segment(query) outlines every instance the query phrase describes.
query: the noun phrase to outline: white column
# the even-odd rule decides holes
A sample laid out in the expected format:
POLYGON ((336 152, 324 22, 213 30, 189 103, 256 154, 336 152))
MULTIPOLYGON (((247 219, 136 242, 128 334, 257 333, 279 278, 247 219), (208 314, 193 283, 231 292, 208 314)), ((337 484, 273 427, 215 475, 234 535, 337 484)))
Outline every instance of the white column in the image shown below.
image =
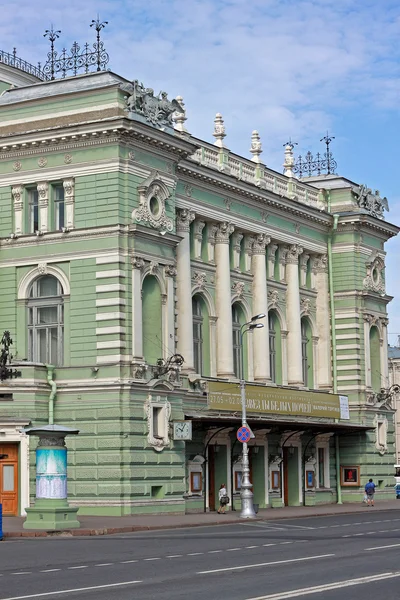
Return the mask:
POLYGON ((17 235, 21 235, 23 232, 23 193, 24 189, 22 185, 12 186, 12 194, 14 202, 14 233, 17 235))
POLYGON ((182 238, 177 247, 177 334, 178 338, 177 343, 177 351, 183 356, 184 360, 183 370, 186 372, 194 370, 193 337, 192 291, 191 277, 190 236, 190 225, 195 217, 195 213, 186 209, 181 209, 177 211, 177 234, 182 238))
POLYGON ((233 369, 232 319, 230 272, 229 239, 235 228, 230 224, 226 222, 219 224, 216 232, 215 245, 216 277, 216 308, 218 320, 217 321, 217 373, 218 377, 230 377, 234 376, 233 369))
POLYGON ((388 319, 381 318, 381 325, 382 337, 380 357, 381 367, 381 387, 386 390, 389 386, 388 356, 388 342, 387 327, 389 322, 388 319))
POLYGON ((164 330, 164 348, 166 349, 168 357, 175 353, 175 304, 174 283, 174 279, 177 275, 177 271, 175 267, 171 265, 165 267, 164 273, 165 275, 167 296, 166 303, 166 322, 164 330))
POLYGON ((319 338, 318 343, 318 380, 319 388, 332 388, 332 367, 330 322, 329 299, 328 264, 327 255, 322 255, 313 259, 313 270, 315 273, 315 286, 317 291, 316 306, 316 315, 317 333, 319 338))
POLYGON ((143 258, 134 255, 131 260, 132 268, 132 361, 143 361, 143 328, 142 299, 142 293, 141 270, 143 269, 145 262, 143 258))
POLYGON ((288 385, 303 386, 302 365, 301 328, 300 311, 299 274, 298 264, 298 260, 303 251, 302 247, 298 245, 292 245, 287 252, 286 261, 286 273, 287 289, 286 300, 287 312, 288 334, 287 345, 288 355, 288 385))
POLYGON ((49 186, 48 182, 41 182, 37 184, 38 197, 39 213, 39 228, 40 232, 48 232, 48 211, 49 199, 48 195, 49 191, 49 186))
POLYGON ((73 178, 63 180, 64 195, 65 211, 65 225, 66 229, 74 229, 74 194, 75 182, 73 178))
MULTIPOLYGON (((252 249, 252 264, 253 284, 252 288, 253 304, 253 315, 263 313, 268 316, 267 273, 266 266, 266 247, 271 239, 264 234, 258 234, 254 239, 252 249)), ((254 381, 265 382, 270 379, 269 346, 269 336, 268 317, 261 321, 264 327, 254 331, 253 336, 254 364, 254 381)))

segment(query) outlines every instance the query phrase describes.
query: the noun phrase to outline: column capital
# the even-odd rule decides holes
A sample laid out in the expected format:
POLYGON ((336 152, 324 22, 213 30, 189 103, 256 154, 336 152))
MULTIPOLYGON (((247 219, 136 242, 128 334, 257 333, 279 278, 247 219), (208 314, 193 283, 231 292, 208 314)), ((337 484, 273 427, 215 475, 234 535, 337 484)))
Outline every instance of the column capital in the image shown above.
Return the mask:
POLYGON ((190 225, 195 218, 195 213, 187 209, 177 209, 176 214, 176 225, 177 231, 184 232, 188 232, 190 229, 190 225))
POLYGON ((15 208, 22 208, 23 198, 22 198, 24 187, 23 185, 16 185, 11 187, 12 194, 14 201, 15 208), (21 206, 18 205, 21 203, 21 206))
POLYGON ((252 238, 252 254, 254 255, 261 254, 265 254, 266 246, 270 243, 271 239, 270 237, 265 234, 258 234, 252 238))
POLYGON ((240 250, 240 245, 244 235, 242 232, 236 231, 233 235, 233 245, 235 249, 240 250))
POLYGON ((216 236, 216 243, 220 243, 229 244, 229 239, 234 230, 234 226, 230 223, 226 222, 222 222, 217 225, 216 236))
POLYGON ((300 265, 303 270, 306 270, 307 268, 307 263, 310 257, 310 255, 306 253, 303 253, 301 256, 300 261, 300 265))
POLYGON ((131 264, 133 269, 135 269, 142 270, 145 264, 145 260, 141 257, 137 256, 132 256, 131 259, 131 264))
POLYGON ((328 258, 326 254, 325 254, 314 257, 313 262, 312 269, 314 273, 327 273, 328 271, 328 258))
POLYGON ((296 244, 292 244, 288 249, 286 257, 286 264, 298 264, 299 256, 303 253, 303 249, 302 246, 296 244))
POLYGON ((194 224, 194 234, 195 238, 201 241, 202 239, 202 233, 206 223, 204 223, 206 222, 201 220, 195 219, 194 224))
POLYGON ((75 182, 73 178, 70 178, 63 180, 63 185, 65 196, 65 201, 68 202, 68 200, 73 201, 74 197, 74 192, 75 182))
POLYGON ((48 182, 44 181, 46 182, 41 182, 37 183, 37 187, 39 203, 42 206, 47 206, 49 198, 48 197, 49 186, 48 182))
POLYGON ((276 252, 278 248, 278 244, 276 243, 269 243, 268 246, 267 253, 268 251, 268 256, 270 260, 275 260, 275 258, 276 252))
POLYGON ((166 276, 173 278, 176 277, 177 273, 177 270, 175 266, 173 265, 167 265, 164 270, 166 276))

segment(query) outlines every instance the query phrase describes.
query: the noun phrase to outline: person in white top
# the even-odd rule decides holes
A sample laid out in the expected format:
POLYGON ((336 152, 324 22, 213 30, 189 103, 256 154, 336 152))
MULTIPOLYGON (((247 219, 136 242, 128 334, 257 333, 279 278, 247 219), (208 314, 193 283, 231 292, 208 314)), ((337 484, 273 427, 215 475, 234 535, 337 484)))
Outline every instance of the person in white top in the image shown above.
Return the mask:
POLYGON ((218 509, 218 513, 221 514, 225 514, 226 510, 226 507, 229 502, 229 498, 227 494, 226 486, 227 485, 223 483, 220 487, 219 492, 219 503, 220 505, 218 509))

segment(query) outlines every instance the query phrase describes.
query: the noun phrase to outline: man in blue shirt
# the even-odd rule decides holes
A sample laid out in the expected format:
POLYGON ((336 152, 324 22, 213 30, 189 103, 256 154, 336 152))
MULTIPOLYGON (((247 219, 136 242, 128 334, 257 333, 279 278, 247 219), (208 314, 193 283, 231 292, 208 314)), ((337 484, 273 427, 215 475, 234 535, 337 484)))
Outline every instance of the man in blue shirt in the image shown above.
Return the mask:
POLYGON ((369 479, 369 481, 365 486, 365 491, 367 498, 367 505, 370 506, 374 506, 374 499, 375 489, 376 487, 372 479, 369 479))

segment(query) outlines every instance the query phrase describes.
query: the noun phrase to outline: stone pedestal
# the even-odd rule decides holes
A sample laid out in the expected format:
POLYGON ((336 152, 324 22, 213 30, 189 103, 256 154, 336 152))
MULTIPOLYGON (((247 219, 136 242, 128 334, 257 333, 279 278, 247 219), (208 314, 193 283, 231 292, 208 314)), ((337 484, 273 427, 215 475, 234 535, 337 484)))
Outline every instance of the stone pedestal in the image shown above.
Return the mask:
POLYGON ((65 436, 73 434, 79 434, 78 430, 56 425, 48 425, 43 427, 31 428, 25 430, 28 435, 39 435, 39 443, 36 450, 36 498, 34 506, 26 509, 27 517, 22 527, 29 529, 35 529, 56 530, 81 527, 77 517, 78 508, 73 508, 68 505, 67 496, 67 449, 65 443, 65 436))
POLYGON ((306 492, 305 495, 305 506, 315 506, 316 504, 316 497, 315 492, 306 492))
POLYGON ((272 496, 271 494, 270 499, 271 508, 282 508, 284 505, 281 496, 272 496))

